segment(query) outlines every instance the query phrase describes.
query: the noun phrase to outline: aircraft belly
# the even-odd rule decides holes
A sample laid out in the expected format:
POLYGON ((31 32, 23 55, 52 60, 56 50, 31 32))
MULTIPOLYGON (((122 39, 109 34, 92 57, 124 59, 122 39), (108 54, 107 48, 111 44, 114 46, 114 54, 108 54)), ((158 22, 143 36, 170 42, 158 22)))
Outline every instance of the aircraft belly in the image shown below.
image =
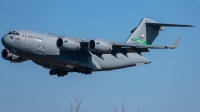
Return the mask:
POLYGON ((150 61, 140 55, 136 53, 128 53, 128 57, 120 53, 116 56, 119 58, 117 58, 114 56, 110 54, 103 54, 103 59, 98 57, 95 57, 95 58, 99 64, 101 66, 102 70, 109 70, 121 68, 133 66, 135 66, 138 64, 136 63, 141 63, 146 64, 144 63, 149 63, 150 61))
MULTIPOLYGON (((48 65, 49 70, 51 68, 49 67, 57 66, 61 67, 65 67, 66 63, 56 60, 57 56, 51 55, 48 55, 44 56, 36 56, 36 57, 31 59, 34 63, 35 61, 37 65, 37 63, 42 63, 40 64, 39 65, 43 66, 41 64, 45 65, 48 65)), ((46 66, 45 68, 47 68, 46 66)))

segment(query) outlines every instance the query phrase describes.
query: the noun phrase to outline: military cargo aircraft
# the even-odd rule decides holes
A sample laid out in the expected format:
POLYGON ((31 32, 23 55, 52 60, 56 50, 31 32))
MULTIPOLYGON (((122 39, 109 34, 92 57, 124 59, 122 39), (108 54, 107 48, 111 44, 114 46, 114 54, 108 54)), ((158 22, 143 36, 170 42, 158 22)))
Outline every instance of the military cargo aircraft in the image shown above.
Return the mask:
POLYGON ((143 18, 140 23, 136 28, 132 30, 130 37, 124 42, 126 43, 105 40, 101 39, 92 40, 86 39, 76 38, 65 36, 58 36, 51 34, 44 34, 33 31, 25 30, 13 30, 8 33, 2 37, 2 43, 6 49, 3 49, 1 54, 3 59, 10 61, 12 63, 18 63, 26 61, 31 60, 35 63, 45 68, 50 69, 49 74, 52 75, 56 75, 62 77, 68 74, 68 72, 76 72, 84 74, 90 74, 94 71, 102 71, 118 69, 128 67, 142 65, 152 63, 142 55, 146 52, 149 52, 149 49, 174 49, 177 47, 180 37, 179 37, 172 46, 162 46, 152 45, 153 42, 158 35, 160 31, 162 31, 167 27, 194 27, 190 25, 171 24, 167 24, 159 23, 153 20, 147 18, 143 18))

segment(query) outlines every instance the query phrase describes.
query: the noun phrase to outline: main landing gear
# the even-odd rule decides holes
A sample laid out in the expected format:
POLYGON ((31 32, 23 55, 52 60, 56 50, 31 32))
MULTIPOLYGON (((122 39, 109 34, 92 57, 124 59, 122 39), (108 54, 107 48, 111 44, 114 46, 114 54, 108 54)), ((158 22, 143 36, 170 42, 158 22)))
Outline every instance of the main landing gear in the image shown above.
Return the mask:
MULTIPOLYGON (((50 75, 57 75, 59 77, 63 77, 68 74, 69 71, 67 69, 63 68, 52 68, 49 72, 50 75)), ((73 72, 78 72, 79 73, 86 74, 87 75, 92 73, 92 69, 91 68, 81 67, 74 67, 73 70, 73 72)))
POLYGON ((50 75, 57 75, 59 77, 63 77, 68 74, 68 70, 59 68, 55 68, 57 69, 51 69, 49 72, 50 75))
POLYGON ((92 69, 88 68, 82 68, 84 67, 78 68, 79 67, 74 67, 73 70, 75 72, 81 73, 84 74, 88 75, 86 74, 91 74, 92 73, 92 69))

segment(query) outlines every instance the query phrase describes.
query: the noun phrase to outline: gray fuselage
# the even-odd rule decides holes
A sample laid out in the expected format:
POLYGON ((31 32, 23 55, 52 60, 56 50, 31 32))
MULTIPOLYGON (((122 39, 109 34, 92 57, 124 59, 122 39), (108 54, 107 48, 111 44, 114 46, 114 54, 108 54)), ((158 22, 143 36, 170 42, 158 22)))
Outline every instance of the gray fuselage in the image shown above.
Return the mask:
POLYGON ((137 53, 128 53, 126 56, 121 53, 119 53, 115 56, 111 54, 101 54, 101 56, 98 56, 98 54, 92 53, 88 50, 88 51, 83 50, 71 51, 65 51, 61 50, 57 47, 56 42, 59 37, 51 34, 44 34, 32 31, 24 30, 14 30, 15 34, 11 33, 6 34, 2 39, 2 42, 5 47, 10 51, 15 54, 28 60, 31 60, 37 64, 38 64, 46 68, 50 69, 55 66, 59 67, 63 67, 68 69, 71 70, 76 66, 80 66, 93 68, 94 71, 109 70, 122 68, 127 67, 134 66, 138 64, 146 64, 151 62, 137 53))

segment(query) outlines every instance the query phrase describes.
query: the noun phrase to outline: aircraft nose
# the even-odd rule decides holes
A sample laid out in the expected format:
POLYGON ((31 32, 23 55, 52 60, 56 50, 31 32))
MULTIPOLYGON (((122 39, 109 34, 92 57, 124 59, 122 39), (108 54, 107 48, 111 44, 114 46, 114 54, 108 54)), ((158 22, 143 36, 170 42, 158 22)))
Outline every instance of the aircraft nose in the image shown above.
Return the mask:
POLYGON ((5 46, 3 47, 7 47, 9 44, 9 38, 6 34, 5 36, 3 36, 1 40, 3 45, 5 46))

